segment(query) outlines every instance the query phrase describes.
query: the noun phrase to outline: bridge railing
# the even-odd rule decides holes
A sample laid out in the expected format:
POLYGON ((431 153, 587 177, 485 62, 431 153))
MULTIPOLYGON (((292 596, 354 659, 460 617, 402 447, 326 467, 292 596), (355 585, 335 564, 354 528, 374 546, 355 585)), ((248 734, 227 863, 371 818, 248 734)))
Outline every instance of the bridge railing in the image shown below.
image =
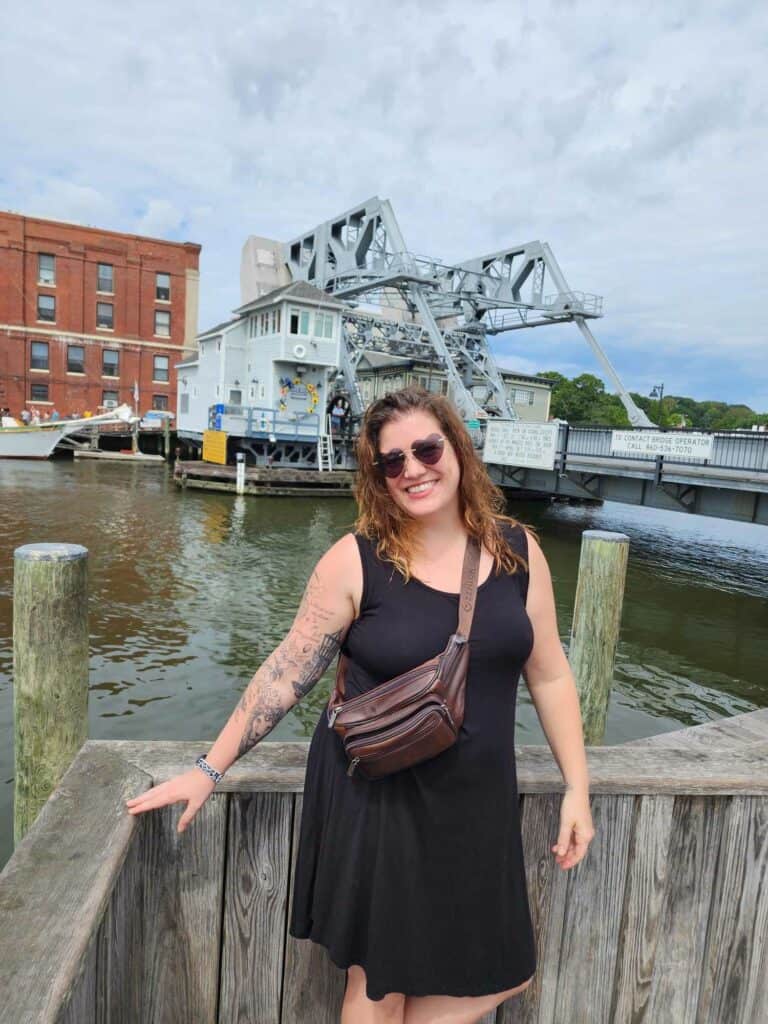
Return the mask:
MULTIPOLYGON (((665 465, 705 465, 713 468, 742 469, 760 472, 768 472, 768 431, 704 431, 697 429, 675 429, 661 432, 677 435, 689 434, 710 435, 714 438, 711 458, 668 455, 663 456, 665 465)), ((612 428, 560 425, 557 446, 557 454, 593 456, 619 460, 644 462, 653 461, 654 455, 640 454, 611 450, 612 428)), ((633 434, 658 432, 660 428, 631 428, 633 434)))

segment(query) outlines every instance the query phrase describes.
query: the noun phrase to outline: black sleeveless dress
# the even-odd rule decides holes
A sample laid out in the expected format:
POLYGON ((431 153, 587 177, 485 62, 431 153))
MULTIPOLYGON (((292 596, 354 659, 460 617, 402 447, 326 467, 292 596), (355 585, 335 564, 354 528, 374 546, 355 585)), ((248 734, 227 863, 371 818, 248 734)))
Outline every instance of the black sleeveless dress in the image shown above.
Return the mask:
MULTIPOLYGON (((349 764, 340 738, 327 724, 325 710, 317 723, 309 747, 289 931, 295 938, 310 938, 326 947, 332 961, 341 968, 359 964, 366 970, 368 999, 381 1000, 386 994, 476 996, 499 992, 523 984, 535 971, 537 958, 527 893, 519 815, 514 742, 516 694, 521 670, 533 646, 533 628, 525 610, 528 576, 519 566, 516 573, 493 574, 479 585, 471 634, 464 720, 456 743, 434 758, 375 781, 345 774, 349 764)), ((355 533, 361 554, 364 583, 360 613, 349 629, 343 649, 349 658, 345 696, 353 697, 438 654, 458 622, 458 594, 437 590, 413 578, 407 583, 391 564, 377 559, 374 543, 355 533)), ((523 528, 502 524, 509 543, 527 559, 527 536, 523 528)))

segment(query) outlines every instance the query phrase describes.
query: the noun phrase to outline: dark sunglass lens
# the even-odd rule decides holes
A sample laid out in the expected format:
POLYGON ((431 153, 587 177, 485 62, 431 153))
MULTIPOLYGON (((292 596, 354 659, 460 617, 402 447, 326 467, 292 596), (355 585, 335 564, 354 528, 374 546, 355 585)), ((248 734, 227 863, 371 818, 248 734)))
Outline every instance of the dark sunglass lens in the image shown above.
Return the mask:
POLYGON ((398 452, 382 456, 380 460, 384 472, 387 477, 394 478, 400 475, 404 466, 405 456, 403 452, 398 452))
POLYGON ((440 459, 443 449, 443 445, 441 440, 431 441, 428 440, 414 446, 414 453, 419 460, 426 465, 433 465, 440 459))

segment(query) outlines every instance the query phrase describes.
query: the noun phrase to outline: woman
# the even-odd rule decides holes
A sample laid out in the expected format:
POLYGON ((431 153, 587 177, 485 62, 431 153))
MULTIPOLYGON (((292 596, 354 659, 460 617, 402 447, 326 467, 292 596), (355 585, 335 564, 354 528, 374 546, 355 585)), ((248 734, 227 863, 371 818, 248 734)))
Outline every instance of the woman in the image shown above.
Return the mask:
POLYGON ((437 756, 373 782, 347 774, 348 762, 341 740, 321 714, 310 743, 289 930, 292 936, 319 941, 348 976, 340 1024, 470 1024, 529 984, 536 968, 536 952, 526 892, 514 756, 514 719, 517 684, 522 668, 542 725, 565 779, 558 838, 551 852, 565 870, 581 861, 593 836, 586 761, 576 687, 558 636, 550 572, 535 536, 503 513, 504 495, 492 484, 459 416, 446 398, 412 386, 379 398, 366 410, 358 443, 357 529, 338 540, 317 562, 290 631, 258 671, 203 763, 127 802, 131 814, 186 801, 177 829, 184 832, 215 786, 215 778, 262 739, 319 680, 341 648, 348 657, 346 697, 363 692, 438 654, 456 628, 462 565, 468 534, 482 541, 476 607, 471 632, 464 721, 456 742, 437 756))

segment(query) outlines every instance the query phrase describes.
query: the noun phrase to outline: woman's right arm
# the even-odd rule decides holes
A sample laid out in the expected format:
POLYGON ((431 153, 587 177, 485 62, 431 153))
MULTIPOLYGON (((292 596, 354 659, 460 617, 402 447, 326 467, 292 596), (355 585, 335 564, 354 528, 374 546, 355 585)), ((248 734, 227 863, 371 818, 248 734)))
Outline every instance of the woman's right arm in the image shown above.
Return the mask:
MULTIPOLYGON (((362 569, 354 535, 350 533, 341 538, 318 561, 307 584, 293 623, 288 633, 253 676, 238 704, 206 756, 208 763, 219 772, 223 772, 271 731, 291 708, 313 688, 336 656, 348 629, 356 615, 362 587, 362 569)), ((198 768, 194 768, 126 802, 130 813, 138 813, 183 800, 189 801, 178 825, 178 832, 183 831, 213 790, 214 782, 198 768)))

